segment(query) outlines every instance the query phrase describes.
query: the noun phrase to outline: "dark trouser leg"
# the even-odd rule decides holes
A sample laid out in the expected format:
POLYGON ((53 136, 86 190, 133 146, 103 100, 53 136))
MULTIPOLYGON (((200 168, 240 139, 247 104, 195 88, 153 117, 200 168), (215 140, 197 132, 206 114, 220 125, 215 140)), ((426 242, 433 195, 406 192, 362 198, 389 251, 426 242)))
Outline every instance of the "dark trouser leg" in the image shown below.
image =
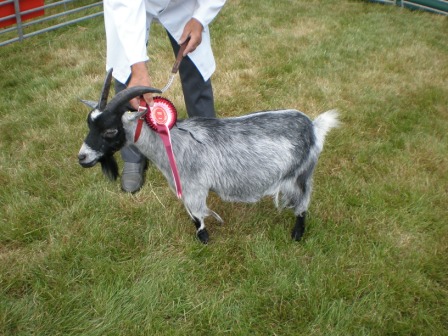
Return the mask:
MULTIPOLYGON (((131 146, 126 146, 122 148, 120 152, 123 160, 124 162, 135 163, 140 163, 142 162, 144 158, 143 156, 138 150, 135 146, 129 145, 131 146)), ((123 90, 128 86, 115 80, 115 93, 117 93, 123 90)), ((126 109, 128 110, 131 109, 130 104, 126 109)))
MULTIPOLYGON (((121 180, 121 187, 124 192, 134 193, 140 190, 143 185, 144 181, 144 171, 147 165, 147 161, 145 157, 141 154, 135 146, 131 145, 130 146, 126 146, 121 149, 121 154, 124 164, 121 180)), ((125 89, 128 86, 115 80, 115 92, 117 93, 125 89)), ((124 112, 125 111, 133 110, 129 103, 123 107, 124 112)))
MULTIPOLYGON (((179 70, 185 103, 187 111, 189 117, 197 116, 198 117, 215 117, 214 101, 212 85, 210 79, 205 82, 199 71, 189 57, 185 57, 181 62, 179 70)), ((176 56, 180 47, 171 35, 167 32, 175 54, 176 56)))

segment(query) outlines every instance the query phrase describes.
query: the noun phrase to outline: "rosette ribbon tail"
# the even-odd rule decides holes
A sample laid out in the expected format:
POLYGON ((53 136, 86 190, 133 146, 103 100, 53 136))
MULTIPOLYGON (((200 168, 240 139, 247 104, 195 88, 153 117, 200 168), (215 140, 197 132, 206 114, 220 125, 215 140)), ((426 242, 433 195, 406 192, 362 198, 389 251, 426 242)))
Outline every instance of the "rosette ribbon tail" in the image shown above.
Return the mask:
POLYGON ((182 190, 179 173, 177 167, 172 147, 171 138, 169 128, 165 125, 157 125, 159 135, 161 138, 164 144, 169 161, 172 172, 176 190, 177 197, 181 200, 182 194, 182 190))
MULTIPOLYGON (((171 139, 170 130, 176 122, 177 118, 177 111, 172 103, 168 99, 161 97, 154 97, 153 99, 154 103, 147 113, 140 118, 137 123, 136 131, 134 135, 134 142, 137 142, 139 137, 144 119, 149 127, 159 135, 164 145, 168 158, 175 186, 177 196, 180 200, 182 197, 182 189, 178 170, 173 151, 171 139)), ((140 102, 139 112, 144 112, 149 108, 144 100, 140 102)))

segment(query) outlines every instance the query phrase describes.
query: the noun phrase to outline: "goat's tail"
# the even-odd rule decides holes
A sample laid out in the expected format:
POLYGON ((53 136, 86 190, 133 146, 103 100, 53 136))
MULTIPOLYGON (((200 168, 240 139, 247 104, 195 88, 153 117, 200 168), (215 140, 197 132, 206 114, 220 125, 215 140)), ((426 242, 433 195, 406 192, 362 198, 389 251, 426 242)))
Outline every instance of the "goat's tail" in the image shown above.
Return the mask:
POLYGON ((337 127, 339 124, 338 115, 339 115, 337 110, 330 110, 323 113, 318 116, 313 122, 314 130, 316 138, 316 144, 319 149, 322 150, 325 139, 327 132, 333 128, 337 127))

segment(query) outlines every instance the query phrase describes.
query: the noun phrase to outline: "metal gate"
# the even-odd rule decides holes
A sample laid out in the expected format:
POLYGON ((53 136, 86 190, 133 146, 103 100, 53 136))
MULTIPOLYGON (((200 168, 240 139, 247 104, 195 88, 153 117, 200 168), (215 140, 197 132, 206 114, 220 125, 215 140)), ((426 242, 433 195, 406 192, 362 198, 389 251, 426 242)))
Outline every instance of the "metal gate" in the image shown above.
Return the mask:
POLYGON ((55 0, 0 0, 0 46, 12 43, 30 37, 62 27, 83 21, 103 14, 102 1, 96 0, 63 0, 59 1, 55 0))

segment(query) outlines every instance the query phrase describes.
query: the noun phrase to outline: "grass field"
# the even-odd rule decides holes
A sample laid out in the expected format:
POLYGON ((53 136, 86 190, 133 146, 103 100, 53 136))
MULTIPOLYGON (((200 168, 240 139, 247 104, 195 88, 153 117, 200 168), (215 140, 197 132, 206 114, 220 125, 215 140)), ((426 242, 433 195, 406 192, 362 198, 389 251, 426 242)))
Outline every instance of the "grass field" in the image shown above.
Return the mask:
MULTIPOLYGON (((306 234, 299 244, 288 237, 294 221, 292 213, 277 211, 269 198, 257 204, 224 203, 211 194, 208 205, 227 222, 223 226, 209 219, 210 245, 204 246, 195 239, 194 226, 159 172, 150 167, 144 189, 134 196, 121 193, 119 184, 106 181, 98 166, 87 171, 77 164, 77 154, 87 130, 87 109, 77 98, 97 100, 105 71, 105 39, 102 19, 96 19, 0 48, 0 335, 423 335, 448 335, 448 22, 446 17, 360 1, 248 0, 229 0, 211 28, 218 67, 213 79, 217 109, 220 116, 234 116, 265 109, 296 108, 314 117, 327 109, 339 108, 343 125, 329 134, 315 174, 315 185, 306 234)), ((174 57, 162 27, 153 26, 149 51, 154 86, 165 86, 174 57)), ((175 103, 182 117, 186 116, 178 78, 166 95, 175 103)))

